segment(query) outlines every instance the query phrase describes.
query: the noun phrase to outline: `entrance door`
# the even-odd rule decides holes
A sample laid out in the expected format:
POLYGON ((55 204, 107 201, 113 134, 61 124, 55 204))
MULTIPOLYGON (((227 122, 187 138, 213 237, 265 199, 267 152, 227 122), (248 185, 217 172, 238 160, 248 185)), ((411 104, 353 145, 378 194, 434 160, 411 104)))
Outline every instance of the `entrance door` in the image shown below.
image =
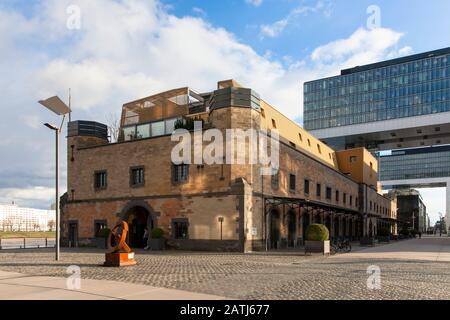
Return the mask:
POLYGON ((78 222, 69 222, 69 238, 68 236, 69 243, 69 247, 73 247, 74 248, 78 246, 78 222))
POLYGON ((293 247, 295 246, 296 234, 296 217, 295 212, 289 212, 288 215, 288 247, 293 247))
POLYGON ((144 241, 144 235, 146 227, 149 226, 148 232, 150 233, 153 227, 153 221, 147 221, 152 218, 149 213, 145 208, 139 207, 135 207, 130 210, 128 216, 129 231, 129 235, 128 242, 132 248, 143 248, 147 245, 144 241))
POLYGON ((339 218, 337 217, 335 217, 334 222, 334 230, 333 235, 334 233, 334 238, 338 238, 339 236, 339 218))
POLYGON ((270 229, 270 247, 275 249, 279 248, 280 242, 280 216, 278 211, 274 210, 271 212, 270 229))
POLYGON ((308 212, 306 211, 304 211, 303 214, 303 219, 302 217, 303 223, 303 240, 304 242, 306 240, 305 235, 306 237, 306 232, 308 225, 309 227, 310 221, 310 216, 308 212))
POLYGON ((331 233, 331 222, 332 224, 331 219, 332 221, 331 215, 328 215, 325 219, 325 225, 329 231, 330 232, 330 236, 332 236, 331 233))

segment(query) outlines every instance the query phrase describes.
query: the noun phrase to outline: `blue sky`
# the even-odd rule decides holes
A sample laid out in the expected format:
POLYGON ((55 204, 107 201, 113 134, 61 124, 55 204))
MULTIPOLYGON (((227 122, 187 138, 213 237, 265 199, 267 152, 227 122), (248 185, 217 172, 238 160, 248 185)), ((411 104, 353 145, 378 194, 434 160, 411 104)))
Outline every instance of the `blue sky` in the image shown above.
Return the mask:
MULTIPOLYGON (((450 46, 448 34, 450 27, 450 1, 389 0, 377 1, 355 0, 237 0, 224 1, 151 0, 1 0, 0 5, 0 86, 2 118, 0 118, 0 155, 0 202, 15 201, 23 205, 45 208, 50 205, 53 195, 53 162, 52 137, 42 126, 43 122, 57 120, 36 104, 37 100, 56 94, 67 98, 68 87, 73 89, 74 118, 106 122, 105 115, 119 114, 123 103, 167 89, 188 85, 199 91, 213 90, 217 81, 232 78, 253 89, 288 116, 302 124, 302 85, 304 81, 337 74, 343 68, 450 46), (367 9, 371 4, 380 7, 381 25, 376 29, 367 29, 367 9), (80 29, 67 29, 67 21, 71 15, 66 12, 71 4, 80 8, 80 29)), ((425 190, 424 198, 435 219, 438 211, 445 211, 444 190, 425 190)), ((65 163, 63 163, 62 190, 65 183, 65 163)), ((62 142, 62 153, 66 149, 62 142)))
POLYGON ((417 52, 432 50, 436 48, 450 46, 449 38, 444 36, 446 30, 450 30, 450 20, 447 15, 450 10, 450 2, 446 0, 434 0, 430 2, 421 0, 386 0, 382 1, 364 0, 358 0, 350 1, 346 0, 326 1, 330 7, 329 15, 325 15, 321 12, 307 15, 300 15, 295 18, 291 22, 279 36, 261 40, 259 36, 259 26, 272 23, 285 18, 292 11, 301 6, 314 6, 318 1, 272 0, 263 0, 259 6, 252 5, 244 0, 218 1, 196 1, 180 0, 163 2, 173 7, 170 11, 179 16, 196 15, 202 16, 214 26, 223 27, 232 32, 245 43, 250 45, 261 54, 270 51, 278 58, 288 55, 298 59, 307 57, 313 49, 321 45, 349 35, 357 28, 366 26, 367 15, 366 10, 371 5, 378 5, 381 10, 382 26, 399 31, 405 34, 399 44, 411 46, 417 52), (195 8, 201 9, 205 14, 199 13, 195 8))

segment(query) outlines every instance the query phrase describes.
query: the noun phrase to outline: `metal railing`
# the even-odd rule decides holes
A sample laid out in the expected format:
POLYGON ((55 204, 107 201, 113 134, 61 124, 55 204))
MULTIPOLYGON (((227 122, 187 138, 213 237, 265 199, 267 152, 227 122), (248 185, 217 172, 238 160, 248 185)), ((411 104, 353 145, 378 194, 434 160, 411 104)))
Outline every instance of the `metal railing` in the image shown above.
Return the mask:
POLYGON ((56 238, 27 238, 21 237, 23 238, 12 238, 0 239, 0 250, 24 249, 32 249, 47 248, 51 248, 55 247, 56 243, 56 238))

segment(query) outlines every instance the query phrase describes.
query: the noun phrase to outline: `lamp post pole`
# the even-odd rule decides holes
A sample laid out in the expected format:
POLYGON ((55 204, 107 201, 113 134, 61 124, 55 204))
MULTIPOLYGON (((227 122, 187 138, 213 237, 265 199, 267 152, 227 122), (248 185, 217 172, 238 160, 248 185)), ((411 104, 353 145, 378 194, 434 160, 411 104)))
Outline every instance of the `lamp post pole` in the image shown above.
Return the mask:
POLYGON ((59 139, 60 129, 53 125, 47 123, 44 125, 55 132, 55 202, 56 224, 56 235, 55 254, 55 258, 58 262, 60 258, 60 219, 59 196, 59 139))
MULTIPOLYGON (((43 124, 48 128, 55 131, 55 150, 56 154, 55 159, 55 190, 55 201, 56 223, 56 242, 55 246, 56 252, 56 261, 59 261, 60 257, 60 217, 59 194, 59 135, 63 128, 65 117, 68 113, 70 119, 71 108, 64 103, 58 96, 54 96, 45 100, 40 100, 39 103, 40 104, 55 114, 59 116, 63 116, 61 124, 59 127, 47 123, 43 124)), ((71 103, 71 96, 69 92, 69 106, 71 103)))
POLYGON ((55 202, 56 218, 56 254, 55 258, 58 262, 60 258, 60 220, 59 199, 59 130, 55 130, 56 154, 55 161, 56 170, 55 168, 56 177, 55 186, 56 192, 55 196, 56 196, 55 202))

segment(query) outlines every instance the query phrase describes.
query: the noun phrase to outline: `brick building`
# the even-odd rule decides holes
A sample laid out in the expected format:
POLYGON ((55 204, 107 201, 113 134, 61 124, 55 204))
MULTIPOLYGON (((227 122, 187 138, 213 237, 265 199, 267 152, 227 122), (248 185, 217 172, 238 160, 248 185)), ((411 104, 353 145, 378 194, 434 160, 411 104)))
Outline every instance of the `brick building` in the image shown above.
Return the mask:
MULTIPOLYGON (((395 233, 396 217, 395 201, 383 196, 379 191, 377 180, 377 160, 363 148, 337 152, 311 135, 260 98, 253 90, 242 87, 233 80, 219 82, 216 91, 199 94, 188 88, 176 89, 125 104, 122 109, 121 126, 118 142, 112 143, 108 141, 106 126, 96 122, 74 121, 69 124, 68 143, 68 188, 63 213, 63 239, 66 244, 75 245, 92 243, 97 231, 104 226, 114 226, 117 213, 130 224, 130 242, 133 247, 144 247, 142 239, 145 225, 150 229, 159 227, 164 230, 170 246, 183 249, 210 250, 233 250, 246 251, 298 246, 303 240, 303 233, 308 224, 316 222, 324 223, 330 230, 332 237, 348 237, 375 236, 380 225, 390 226, 395 233), (170 138, 177 122, 189 123, 188 119, 203 120, 202 132, 212 129, 220 130, 225 137, 227 129, 255 129, 257 133, 278 129, 280 138, 279 155, 279 169, 270 176, 260 175, 262 164, 172 164, 171 152, 177 143, 170 138)), ((248 149, 250 140, 242 140, 235 153, 248 149)), ((189 134, 194 137, 198 130, 190 130, 189 134)), ((204 149, 209 143, 200 140, 204 149)), ((244 158, 249 159, 250 155, 247 151, 244 158)))

